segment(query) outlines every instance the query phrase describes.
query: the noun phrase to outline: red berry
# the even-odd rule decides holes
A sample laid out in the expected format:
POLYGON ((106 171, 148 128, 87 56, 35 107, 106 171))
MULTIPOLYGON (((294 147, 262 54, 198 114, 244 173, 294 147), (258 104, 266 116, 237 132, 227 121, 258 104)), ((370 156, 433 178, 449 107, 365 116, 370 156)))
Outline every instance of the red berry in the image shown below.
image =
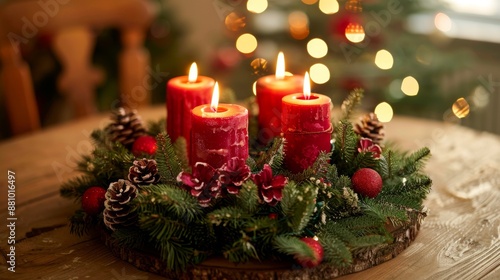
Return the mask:
POLYGON ((271 213, 267 216, 272 220, 274 220, 278 218, 278 214, 276 213, 271 213))
POLYGON ((296 260, 302 267, 306 267, 309 268, 314 267, 318 265, 322 262, 323 258, 323 248, 318 240, 308 237, 303 237, 305 238, 301 238, 301 241, 307 244, 312 250, 314 254, 314 259, 306 258, 297 258, 296 256, 296 260))
POLYGON ((355 192, 362 195, 372 198, 376 197, 382 189, 383 182, 381 177, 375 170, 368 168, 362 168, 355 172, 351 179, 352 183, 352 187, 355 192))
POLYGON ((156 153, 157 149, 157 143, 155 138, 151 136, 139 136, 135 141, 132 147, 132 153, 137 157, 141 156, 143 154, 153 155, 156 153))
POLYGON ((88 188, 84 193, 82 197, 82 207, 85 212, 90 215, 96 215, 100 213, 104 208, 105 196, 106 190, 102 188, 97 186, 93 186, 93 187, 88 188))

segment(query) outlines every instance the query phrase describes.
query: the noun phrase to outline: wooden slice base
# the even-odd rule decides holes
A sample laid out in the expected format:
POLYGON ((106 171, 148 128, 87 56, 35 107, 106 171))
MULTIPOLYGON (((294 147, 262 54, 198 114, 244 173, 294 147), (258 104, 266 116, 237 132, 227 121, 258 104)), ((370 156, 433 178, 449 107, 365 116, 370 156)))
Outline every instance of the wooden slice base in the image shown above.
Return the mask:
POLYGON ((300 268, 296 265, 288 263, 271 261, 262 262, 254 261, 241 264, 234 264, 222 258, 210 258, 203 262, 195 266, 189 267, 183 273, 178 273, 167 270, 165 265, 159 257, 135 250, 118 246, 112 237, 107 231, 102 235, 105 243, 110 249, 114 255, 132 264, 142 270, 158 274, 170 279, 291 279, 331 279, 340 276, 364 270, 385 262, 395 257, 410 245, 415 239, 420 229, 421 222, 426 215, 420 212, 414 212, 410 214, 411 220, 405 225, 398 227, 387 226, 394 238, 394 243, 383 245, 376 247, 354 256, 353 263, 346 267, 337 267, 327 264, 322 264, 316 267, 307 269, 300 268))

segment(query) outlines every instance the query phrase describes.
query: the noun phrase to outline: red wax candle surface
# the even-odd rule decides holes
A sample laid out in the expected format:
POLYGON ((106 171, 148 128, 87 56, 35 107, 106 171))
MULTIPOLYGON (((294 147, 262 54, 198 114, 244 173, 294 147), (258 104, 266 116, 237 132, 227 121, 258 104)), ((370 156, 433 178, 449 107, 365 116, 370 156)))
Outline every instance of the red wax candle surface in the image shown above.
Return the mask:
POLYGON ((258 139, 260 143, 267 144, 272 138, 280 136, 281 128, 282 98, 290 94, 300 92, 302 91, 303 81, 303 76, 285 76, 284 79, 278 79, 273 75, 268 75, 257 80, 256 89, 256 98, 259 108, 259 113, 258 117, 259 129, 258 139))
POLYGON ((208 103, 197 107, 192 110, 192 122, 191 145, 190 162, 193 166, 198 162, 204 162, 209 164, 215 168, 219 168, 232 157, 238 157, 246 160, 249 154, 248 141, 248 110, 241 106, 233 104, 219 104, 217 112, 213 112, 208 103))
POLYGON ((284 151, 285 155, 284 160, 285 165, 291 172, 296 173, 303 171, 313 164, 321 151, 327 152, 331 152, 331 145, 330 140, 333 127, 330 120, 332 106, 330 97, 318 94, 312 94, 309 100, 305 99, 302 93, 298 93, 285 96, 282 101, 282 130, 285 141, 284 151))
POLYGON ((188 82, 188 76, 181 76, 169 80, 167 87, 167 131, 173 143, 176 141, 178 137, 183 137, 186 139, 188 147, 190 142, 191 123, 191 110, 197 106, 204 104, 210 103, 212 92, 215 82, 212 78, 202 76, 198 76, 196 82, 188 82))

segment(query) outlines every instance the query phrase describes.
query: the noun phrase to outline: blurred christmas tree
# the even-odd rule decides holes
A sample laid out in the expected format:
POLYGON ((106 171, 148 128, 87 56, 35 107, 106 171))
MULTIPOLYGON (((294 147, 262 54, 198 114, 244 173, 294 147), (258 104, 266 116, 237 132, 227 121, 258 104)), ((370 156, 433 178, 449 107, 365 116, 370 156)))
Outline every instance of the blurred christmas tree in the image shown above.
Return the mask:
POLYGON ((401 0, 327 0, 277 1, 255 0, 242 1, 216 0, 214 4, 224 16, 229 39, 215 57, 214 68, 226 74, 225 83, 235 89, 240 99, 251 96, 252 83, 260 76, 274 73, 276 57, 280 50, 286 55, 286 70, 300 76, 308 70, 314 83, 313 90, 330 96, 334 104, 338 104, 352 88, 361 87, 366 90, 365 110, 374 110, 377 105, 381 105, 378 113, 388 113, 388 119, 395 113, 458 121, 458 113, 452 114, 452 105, 460 97, 469 95, 477 84, 477 80, 463 79, 450 90, 443 81, 459 69, 471 66, 475 58, 469 52, 457 50, 450 51, 449 46, 441 43, 444 36, 437 31, 433 34, 416 34, 409 31, 409 19, 412 15, 425 12, 436 13, 436 6, 423 5, 423 1, 401 0))

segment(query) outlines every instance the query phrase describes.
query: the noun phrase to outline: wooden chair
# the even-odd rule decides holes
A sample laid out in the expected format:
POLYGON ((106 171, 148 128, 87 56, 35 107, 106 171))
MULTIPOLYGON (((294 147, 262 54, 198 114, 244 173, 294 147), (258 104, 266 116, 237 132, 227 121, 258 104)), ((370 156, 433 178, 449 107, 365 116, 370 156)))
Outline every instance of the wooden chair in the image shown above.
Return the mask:
POLYGON ((90 64, 94 42, 95 32, 101 29, 114 27, 120 30, 123 48, 119 56, 119 81, 121 101, 124 105, 133 108, 150 103, 150 93, 144 84, 148 77, 149 54, 143 46, 145 32, 156 14, 156 5, 146 0, 26 0, 24 1, 8 1, 0 6, 0 56, 2 64, 0 83, 3 87, 5 102, 13 136, 40 129, 40 120, 29 67, 20 54, 19 46, 26 43, 42 32, 49 32, 54 35, 52 47, 63 68, 57 84, 59 90, 72 106, 76 117, 85 116, 96 112, 95 87, 104 80, 104 75, 90 64))

